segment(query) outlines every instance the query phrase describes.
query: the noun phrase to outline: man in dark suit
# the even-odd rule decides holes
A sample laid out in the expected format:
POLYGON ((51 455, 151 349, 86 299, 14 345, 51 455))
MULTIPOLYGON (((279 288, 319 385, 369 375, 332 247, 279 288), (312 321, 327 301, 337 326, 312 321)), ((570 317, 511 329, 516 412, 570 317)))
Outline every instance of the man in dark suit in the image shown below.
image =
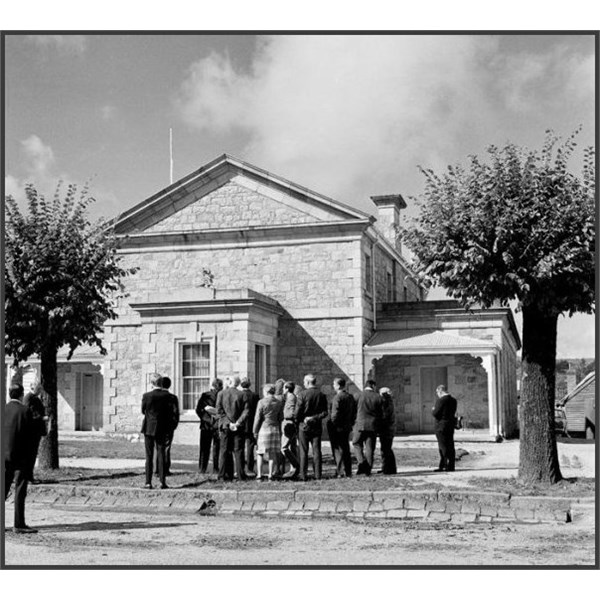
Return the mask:
POLYGON ((256 413, 257 405, 260 399, 258 394, 251 390, 251 380, 247 377, 243 377, 240 382, 240 386, 244 400, 248 408, 248 414, 245 423, 245 450, 244 455, 247 471, 253 474, 255 465, 255 455, 256 440, 253 434, 253 426, 256 413))
POLYGON ((218 393, 223 389, 223 384, 222 380, 217 378, 212 381, 210 390, 202 393, 198 401, 196 408, 196 413, 200 420, 199 453, 199 470, 202 474, 206 473, 210 456, 211 442, 213 446, 213 473, 218 473, 219 465, 220 443, 219 437, 218 420, 216 413, 216 406, 218 393))
POLYGON ((382 474, 397 474, 397 469, 395 457, 393 450, 393 443, 395 431, 395 417, 394 400, 390 388, 385 387, 378 390, 382 400, 382 420, 380 424, 379 433, 380 447, 382 463, 382 474))
POLYGON ((37 533, 36 529, 29 527, 25 522, 25 501, 27 493, 28 478, 30 465, 31 448, 33 441, 32 421, 27 409, 22 403, 24 389, 21 384, 12 384, 9 389, 10 400, 4 407, 3 429, 4 445, 5 477, 5 501, 8 496, 13 480, 15 484, 14 521, 14 532, 19 534, 28 533, 37 533))
POLYGON ((304 376, 304 390, 298 394, 294 415, 294 419, 298 427, 298 437, 300 450, 299 463, 299 477, 302 481, 306 481, 308 476, 308 456, 309 444, 312 444, 314 479, 321 479, 322 473, 322 453, 321 449, 322 429, 322 420, 326 418, 328 414, 327 397, 316 387, 316 377, 310 373, 304 376))
POLYGON ((145 488, 152 489, 153 458, 155 447, 157 454, 157 465, 161 490, 167 488, 165 466, 165 447, 171 431, 172 424, 171 393, 161 388, 162 379, 160 375, 155 373, 151 378, 152 391, 143 394, 141 410, 144 416, 141 432, 144 434, 145 440, 146 459, 145 470, 146 479, 145 488))
POLYGON ((455 415, 457 407, 457 400, 448 393, 445 385, 439 385, 436 389, 437 400, 432 410, 433 416, 435 420, 435 433, 438 443, 440 458, 439 467, 434 471, 447 471, 451 472, 455 470, 455 450, 454 441, 455 415))
MULTIPOLYGON (((167 476, 171 475, 171 446, 173 441, 174 433, 179 423, 179 401, 176 395, 169 392, 169 403, 171 414, 169 433, 165 443, 165 475, 167 476)), ((172 383, 171 379, 167 376, 161 378, 161 388, 168 391, 172 383)), ((157 468, 155 471, 158 474, 157 468)))
POLYGON ((357 471, 357 475, 370 475, 372 470, 373 464, 377 433, 381 425, 382 419, 382 400, 380 395, 376 391, 376 383, 372 380, 366 380, 364 389, 359 395, 357 401, 357 415, 353 438, 353 445, 358 465, 357 471))
POLYGON ((40 383, 37 383, 31 392, 27 393, 24 398, 23 403, 30 415, 32 427, 32 434, 30 450, 30 459, 28 477, 30 483, 35 483, 34 476, 34 470, 41 438, 47 435, 47 419, 44 406, 40 396, 42 393, 42 387, 40 383))
POLYGON ((356 416, 356 403, 354 397, 346 391, 346 383, 344 379, 338 377, 333 380, 333 387, 336 392, 336 394, 332 400, 329 418, 327 422, 327 428, 333 456, 336 464, 337 477, 351 477, 352 473, 351 458, 349 442, 349 438, 356 416))
POLYGON ((220 441, 220 451, 218 480, 232 480, 234 476, 233 466, 235 462, 235 473, 240 480, 246 480, 243 457, 246 428, 246 421, 248 414, 248 407, 242 392, 238 387, 241 379, 237 376, 231 376, 226 379, 226 388, 217 395, 217 415, 219 419, 220 441))

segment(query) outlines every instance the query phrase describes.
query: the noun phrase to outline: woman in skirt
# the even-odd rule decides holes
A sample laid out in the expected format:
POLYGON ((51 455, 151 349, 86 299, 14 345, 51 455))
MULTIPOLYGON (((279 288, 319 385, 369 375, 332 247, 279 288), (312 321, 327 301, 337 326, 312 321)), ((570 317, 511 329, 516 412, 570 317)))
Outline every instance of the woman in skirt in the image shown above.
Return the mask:
POLYGON ((257 437, 257 479, 262 480, 262 470, 263 460, 268 460, 268 479, 272 481, 275 470, 277 466, 281 449, 281 424, 283 417, 283 400, 279 399, 275 397, 275 386, 272 384, 266 384, 263 388, 263 398, 258 402, 254 423, 253 432, 256 439, 257 437))

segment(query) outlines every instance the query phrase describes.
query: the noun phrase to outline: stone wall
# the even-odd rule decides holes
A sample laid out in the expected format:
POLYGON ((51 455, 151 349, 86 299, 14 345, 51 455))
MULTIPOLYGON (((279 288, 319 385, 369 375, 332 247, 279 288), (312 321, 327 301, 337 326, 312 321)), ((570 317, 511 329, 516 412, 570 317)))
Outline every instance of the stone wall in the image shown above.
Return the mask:
POLYGON ((285 224, 315 222, 315 217, 297 208, 293 208, 258 193, 234 182, 229 182, 199 199, 191 198, 192 203, 146 230, 148 232, 193 231, 223 228, 262 226, 266 224, 285 224))

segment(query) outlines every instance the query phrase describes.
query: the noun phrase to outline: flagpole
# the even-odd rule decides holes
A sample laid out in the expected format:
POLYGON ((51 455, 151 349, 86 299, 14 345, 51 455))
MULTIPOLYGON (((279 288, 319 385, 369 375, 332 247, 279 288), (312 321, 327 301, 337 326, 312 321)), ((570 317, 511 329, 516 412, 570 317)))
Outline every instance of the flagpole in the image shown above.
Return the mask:
POLYGON ((169 129, 170 137, 170 184, 174 183, 173 182, 173 145, 172 132, 172 128, 169 129))

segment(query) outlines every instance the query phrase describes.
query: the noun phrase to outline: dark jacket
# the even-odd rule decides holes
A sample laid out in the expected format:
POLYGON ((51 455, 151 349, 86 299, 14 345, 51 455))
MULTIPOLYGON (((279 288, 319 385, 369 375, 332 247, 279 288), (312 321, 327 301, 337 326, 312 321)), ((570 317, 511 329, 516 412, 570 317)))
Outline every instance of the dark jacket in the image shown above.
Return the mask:
POLYGON ((171 395, 167 390, 156 388, 151 391, 144 394, 142 400, 142 412, 145 416, 142 426, 142 433, 149 436, 154 436, 159 439, 165 438, 172 433, 172 406, 171 395))
POLYGON ((284 420, 293 422, 297 403, 297 396, 291 392, 287 392, 285 395, 284 401, 283 416, 284 420))
POLYGON ((169 403, 171 412, 170 417, 170 433, 173 433, 177 427, 179 423, 180 416, 179 409, 179 401, 176 395, 169 393, 169 403))
POLYGON ((381 396, 382 398, 382 419, 380 429, 380 434, 394 437, 393 436, 395 432, 395 411, 393 398, 385 394, 381 396))
POLYGON ((435 405, 432 411, 433 416, 436 422, 435 425, 435 431, 454 430, 455 419, 455 415, 457 407, 457 400, 449 394, 447 394, 437 398, 435 405))
POLYGON ((12 468, 16 470, 24 470, 29 468, 30 447, 32 443, 32 423, 30 415, 26 407, 20 402, 16 400, 12 400, 4 406, 3 424, 4 454, 5 461, 10 463, 12 468))
POLYGON ((33 434, 41 438, 42 437, 47 435, 47 427, 45 419, 45 409, 42 400, 35 394, 29 393, 24 396, 23 404, 29 412, 32 422, 32 426, 33 434))
POLYGON ((353 396, 343 389, 333 397, 330 412, 330 423, 338 431, 343 432, 351 430, 356 418, 356 402, 353 396))
POLYGON ((381 426, 383 417, 382 410, 382 398, 377 392, 369 388, 365 388, 359 395, 357 399, 357 414, 355 427, 357 431, 373 432, 377 432, 381 426))
POLYGON ((195 411, 200 420, 200 429, 205 431, 210 430, 214 430, 218 428, 218 418, 210 414, 206 411, 206 407, 209 406, 216 408, 218 391, 215 389, 210 389, 210 390, 202 393, 198 401, 195 411))
POLYGON ((245 429, 247 434, 253 434, 253 426, 257 408, 258 403, 260 399, 258 395, 250 389, 247 388, 242 390, 243 399, 246 404, 248 411, 246 419, 246 425, 245 429))
POLYGON ((238 425, 238 426, 245 425, 248 414, 248 407, 242 392, 236 388, 230 387, 218 393, 217 398, 217 414, 219 421, 219 430, 228 430, 231 423, 238 425))
POLYGON ((294 414, 294 419, 300 428, 314 435, 320 435, 322 432, 322 420, 326 418, 328 414, 327 398, 318 388, 309 388, 300 392, 297 397, 297 402, 294 414), (308 417, 315 418, 307 425, 303 423, 304 419, 308 417))

